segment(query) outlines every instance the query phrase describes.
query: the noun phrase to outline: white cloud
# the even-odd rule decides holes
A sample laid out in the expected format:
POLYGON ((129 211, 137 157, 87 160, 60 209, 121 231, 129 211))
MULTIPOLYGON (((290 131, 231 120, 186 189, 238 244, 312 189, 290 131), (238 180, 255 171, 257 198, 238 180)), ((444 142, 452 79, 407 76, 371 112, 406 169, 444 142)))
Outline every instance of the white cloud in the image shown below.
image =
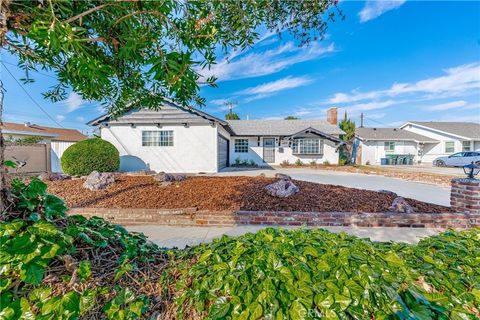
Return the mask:
POLYGON ((335 45, 331 44, 325 47, 321 45, 317 42, 313 43, 308 47, 297 47, 292 41, 272 49, 257 53, 244 54, 223 60, 214 65, 210 69, 198 70, 204 77, 208 77, 214 75, 221 81, 257 77, 275 73, 285 69, 292 65, 303 62, 319 58, 327 54, 335 51, 335 45))
POLYGON ((58 122, 61 122, 65 120, 67 118, 63 115, 56 115, 55 118, 58 122))
POLYGON ((227 99, 216 99, 209 101, 211 105, 212 104, 220 106, 224 105, 224 104, 230 100, 227 99))
POLYGON ((385 101, 375 102, 361 103, 348 106, 345 106, 343 109, 347 110, 348 115, 352 116, 357 115, 363 112, 368 111, 382 109, 389 107, 397 103, 399 103, 393 100, 387 100, 385 101))
POLYGON ((312 82, 312 80, 308 78, 304 77, 291 77, 291 76, 284 78, 266 83, 240 91, 238 94, 248 95, 257 94, 266 94, 294 88, 306 85, 312 82))
POLYGON ((466 101, 462 100, 457 100, 459 101, 454 101, 446 103, 434 105, 428 107, 427 110, 432 111, 436 111, 447 110, 462 107, 466 105, 467 103, 466 101))
POLYGON ((457 96, 471 91, 480 89, 480 63, 471 63, 444 70, 445 75, 437 77, 429 78, 412 83, 395 83, 388 89, 365 92, 361 92, 356 89, 349 93, 336 93, 325 102, 331 104, 342 103, 348 103, 367 100, 372 100, 402 96, 413 94, 418 94, 423 95, 416 100, 427 99, 434 99, 457 96))
POLYGON ((65 105, 67 106, 68 112, 71 112, 80 108, 84 105, 85 101, 83 100, 81 96, 74 92, 71 92, 68 97, 64 102, 65 105))
POLYGON ((407 1, 405 0, 381 0, 383 1, 367 0, 362 10, 358 14, 361 22, 363 23, 376 18, 388 11, 399 8, 401 6, 407 1))
POLYGON ((245 102, 250 102, 256 100, 262 99, 273 95, 281 91, 295 88, 307 85, 313 82, 313 80, 306 77, 293 77, 289 76, 281 79, 270 82, 265 83, 252 87, 237 92, 238 95, 245 95, 250 96, 245 99, 245 102))
POLYGON ((80 122, 85 122, 85 118, 83 116, 79 116, 75 119, 80 122))

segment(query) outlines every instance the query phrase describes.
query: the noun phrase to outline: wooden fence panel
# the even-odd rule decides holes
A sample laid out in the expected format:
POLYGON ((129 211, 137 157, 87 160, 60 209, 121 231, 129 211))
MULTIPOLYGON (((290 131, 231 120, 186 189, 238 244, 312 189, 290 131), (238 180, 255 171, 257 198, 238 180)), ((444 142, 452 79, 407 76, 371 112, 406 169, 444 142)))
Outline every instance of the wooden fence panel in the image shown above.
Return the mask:
POLYGON ((50 148, 51 150, 50 144, 28 144, 23 145, 7 145, 5 152, 5 159, 10 160, 21 163, 25 163, 25 165, 21 167, 11 170, 12 172, 25 173, 33 173, 50 172, 51 167, 50 148))

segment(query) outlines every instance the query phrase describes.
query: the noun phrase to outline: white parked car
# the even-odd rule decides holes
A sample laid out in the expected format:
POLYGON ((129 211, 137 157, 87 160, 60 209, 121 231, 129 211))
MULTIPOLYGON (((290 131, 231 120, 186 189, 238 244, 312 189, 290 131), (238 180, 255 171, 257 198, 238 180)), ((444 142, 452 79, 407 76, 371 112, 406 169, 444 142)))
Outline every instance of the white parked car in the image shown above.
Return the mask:
POLYGON ((473 163, 477 164, 475 165, 480 165, 480 152, 474 151, 468 151, 466 152, 461 152, 453 154, 449 156, 436 158, 433 162, 433 166, 446 167, 444 166, 459 167, 463 166, 473 163))

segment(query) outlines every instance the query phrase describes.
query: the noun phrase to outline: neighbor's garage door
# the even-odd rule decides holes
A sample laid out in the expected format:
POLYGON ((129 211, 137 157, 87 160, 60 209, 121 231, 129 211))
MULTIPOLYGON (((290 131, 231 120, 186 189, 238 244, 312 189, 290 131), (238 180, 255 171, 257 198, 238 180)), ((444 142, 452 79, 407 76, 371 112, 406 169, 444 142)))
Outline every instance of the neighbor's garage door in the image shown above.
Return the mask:
POLYGON ((228 145, 229 143, 227 139, 220 135, 218 135, 217 144, 218 142, 218 155, 217 159, 218 163, 218 170, 219 170, 228 166, 228 145))

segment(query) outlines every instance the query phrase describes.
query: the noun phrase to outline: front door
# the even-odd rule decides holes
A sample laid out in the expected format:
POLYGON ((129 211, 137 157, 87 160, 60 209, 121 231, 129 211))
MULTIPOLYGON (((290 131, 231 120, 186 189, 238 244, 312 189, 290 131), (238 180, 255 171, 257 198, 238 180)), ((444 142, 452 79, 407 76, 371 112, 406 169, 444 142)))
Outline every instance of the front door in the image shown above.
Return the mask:
POLYGON ((263 141, 263 158, 264 162, 269 163, 274 163, 275 161, 275 139, 273 138, 264 138, 263 141))

